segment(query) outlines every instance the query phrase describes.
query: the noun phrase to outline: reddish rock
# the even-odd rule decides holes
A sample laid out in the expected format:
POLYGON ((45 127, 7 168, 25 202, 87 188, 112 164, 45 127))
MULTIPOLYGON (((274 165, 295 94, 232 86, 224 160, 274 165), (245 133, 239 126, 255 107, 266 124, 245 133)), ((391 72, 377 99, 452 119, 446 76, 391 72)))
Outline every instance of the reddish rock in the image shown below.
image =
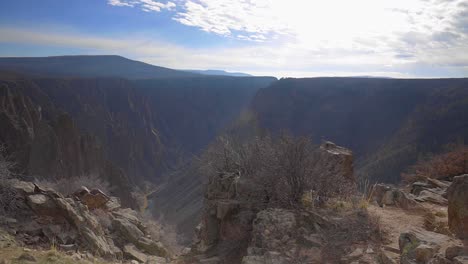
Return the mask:
POLYGON ((465 175, 454 177, 453 183, 451 185, 448 190, 448 217, 449 227, 451 231, 461 239, 468 239, 468 174, 465 175))

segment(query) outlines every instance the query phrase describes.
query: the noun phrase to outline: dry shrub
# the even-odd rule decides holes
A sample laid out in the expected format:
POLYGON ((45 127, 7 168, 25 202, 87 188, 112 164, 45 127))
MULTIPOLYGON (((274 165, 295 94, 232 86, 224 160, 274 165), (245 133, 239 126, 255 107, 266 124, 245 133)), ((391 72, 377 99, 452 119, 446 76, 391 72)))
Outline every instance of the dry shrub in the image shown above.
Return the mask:
POLYGON ((75 177, 60 179, 56 181, 52 181, 49 179, 39 179, 41 180, 36 179, 35 181, 38 185, 50 188, 55 190, 65 195, 70 195, 84 186, 91 189, 99 189, 108 195, 112 190, 109 183, 95 174, 89 174, 91 175, 86 175, 75 177))
POLYGON ((426 230, 442 234, 449 235, 450 235, 450 231, 448 226, 447 219, 440 219, 440 217, 435 213, 431 212, 427 212, 424 216, 424 227, 426 230))
POLYGON ((12 171, 14 167, 15 163, 11 162, 6 152, 6 147, 2 144, 0 144, 0 215, 7 214, 10 210, 13 203, 12 202, 15 198, 16 194, 13 189, 9 187, 9 183, 8 180, 14 176, 12 171))
POLYGON ((441 154, 430 157, 432 158, 421 160, 409 168, 408 172, 402 174, 403 180, 411 183, 419 180, 423 180, 427 177, 431 178, 440 179, 456 176, 468 173, 468 146, 464 145, 460 145, 451 148, 451 150, 441 154))
POLYGON ((295 137, 287 134, 283 134, 276 138, 264 137, 241 141, 231 137, 220 137, 208 148, 199 161, 199 167, 202 174, 211 177, 221 174, 231 174, 252 182, 254 186, 258 186, 260 192, 266 193, 271 205, 290 206, 298 206, 308 202, 303 200, 306 192, 313 190, 317 196, 325 197, 339 196, 346 188, 342 186, 349 186, 345 179, 336 177, 328 171, 324 171, 320 163, 320 151, 317 145, 313 145, 309 137, 295 137))

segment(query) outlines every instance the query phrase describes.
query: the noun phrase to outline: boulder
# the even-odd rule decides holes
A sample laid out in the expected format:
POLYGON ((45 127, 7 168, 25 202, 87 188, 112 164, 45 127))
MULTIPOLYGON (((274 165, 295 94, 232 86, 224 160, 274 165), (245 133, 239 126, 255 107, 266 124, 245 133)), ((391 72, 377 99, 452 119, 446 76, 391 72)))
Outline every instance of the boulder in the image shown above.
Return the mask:
POLYGON ((80 232, 81 236, 86 242, 89 249, 93 250, 93 252, 97 252, 102 256, 108 257, 112 257, 115 255, 115 251, 111 247, 107 241, 103 236, 96 235, 93 231, 86 227, 80 229, 80 232))
POLYGON ((58 211, 57 206, 52 199, 47 196, 43 194, 35 194, 27 196, 27 203, 34 212, 39 215, 47 215, 52 216, 56 215, 58 211))
POLYGON ((447 199, 446 199, 434 189, 428 189, 430 190, 425 190, 421 191, 419 195, 415 200, 421 202, 428 202, 441 205, 447 205, 448 203, 447 199))
POLYGON ((132 244, 128 244, 126 245, 125 245, 123 250, 124 256, 125 258, 138 261, 142 263, 146 263, 148 260, 148 256, 145 254, 141 252, 132 244))
POLYGON ((445 257, 450 260, 452 260, 456 257, 461 256, 468 256, 468 247, 465 247, 461 245, 455 245, 453 246, 447 247, 446 251, 445 252, 445 257))
POLYGON ((450 230, 457 236, 462 239, 468 239, 468 178, 468 174, 465 175, 454 177, 453 182, 447 191, 448 195, 448 221, 450 230))
POLYGON ((439 250, 443 245, 447 245, 451 241, 450 237, 440 234, 420 229, 415 229, 401 234, 399 238, 399 245, 401 256, 400 258, 401 264, 411 264, 416 262, 421 263, 428 263, 426 262, 420 262, 423 260, 427 260, 432 258, 439 250))
POLYGON ((164 258, 155 256, 154 256, 148 256, 148 260, 147 260, 146 264, 165 264, 169 262, 164 258))
POLYGON ((100 208, 101 209, 106 207, 107 202, 109 202, 110 198, 110 197, 105 194, 105 193, 98 189, 88 190, 89 189, 83 186, 82 186, 80 190, 76 191, 73 195, 85 204, 87 205, 90 210, 96 209, 100 208))
POLYGON ((157 242, 145 237, 141 237, 136 244, 138 248, 142 250, 151 255, 159 256, 161 257, 165 257, 169 254, 168 253, 164 246, 159 242, 157 242))
POLYGON ((401 190, 392 186, 384 184, 376 184, 373 191, 373 199, 377 202, 379 206, 383 207, 387 205, 391 205, 399 207, 406 210, 413 209, 421 209, 422 207, 412 196, 411 194, 406 194, 401 190))
POLYGON ((112 224, 113 226, 120 235, 123 240, 133 242, 131 243, 137 244, 140 238, 144 237, 144 233, 135 225, 129 221, 125 219, 119 218, 113 220, 112 224))
POLYGON ((424 244, 420 244, 422 245, 417 246, 414 251, 415 253, 415 258, 418 263, 425 263, 429 262, 430 259, 432 259, 438 249, 438 248, 424 244))
POLYGON ((454 264, 468 264, 468 256, 461 256, 454 258, 453 263, 454 264))
POLYGON ((26 182, 18 180, 12 180, 11 185, 11 187, 19 193, 24 196, 25 195, 34 194, 35 186, 34 184, 30 182, 26 182))

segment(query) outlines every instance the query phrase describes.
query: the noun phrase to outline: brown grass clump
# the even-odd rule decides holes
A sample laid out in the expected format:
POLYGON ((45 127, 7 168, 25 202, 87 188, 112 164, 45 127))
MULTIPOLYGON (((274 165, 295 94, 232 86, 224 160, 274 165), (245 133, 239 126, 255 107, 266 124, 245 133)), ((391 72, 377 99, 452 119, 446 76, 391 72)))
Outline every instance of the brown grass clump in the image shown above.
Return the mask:
POLYGON ((440 179, 456 176, 468 173, 468 145, 460 145, 451 148, 451 150, 441 154, 433 156, 431 158, 422 160, 411 166, 406 173, 402 173, 402 177, 404 181, 411 183, 419 180, 423 180, 427 177, 431 178, 440 179))

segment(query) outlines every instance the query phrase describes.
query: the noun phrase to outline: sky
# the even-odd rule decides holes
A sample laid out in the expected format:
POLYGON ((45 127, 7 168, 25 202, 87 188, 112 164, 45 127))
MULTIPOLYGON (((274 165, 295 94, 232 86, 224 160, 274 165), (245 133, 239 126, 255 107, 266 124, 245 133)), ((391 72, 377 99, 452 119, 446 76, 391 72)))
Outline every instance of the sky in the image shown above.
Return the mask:
POLYGON ((468 0, 246 0, 1 0, 0 5, 0 57, 114 54, 156 65, 178 69, 219 69, 280 77, 350 76, 380 76, 404 78, 468 77, 468 0))

